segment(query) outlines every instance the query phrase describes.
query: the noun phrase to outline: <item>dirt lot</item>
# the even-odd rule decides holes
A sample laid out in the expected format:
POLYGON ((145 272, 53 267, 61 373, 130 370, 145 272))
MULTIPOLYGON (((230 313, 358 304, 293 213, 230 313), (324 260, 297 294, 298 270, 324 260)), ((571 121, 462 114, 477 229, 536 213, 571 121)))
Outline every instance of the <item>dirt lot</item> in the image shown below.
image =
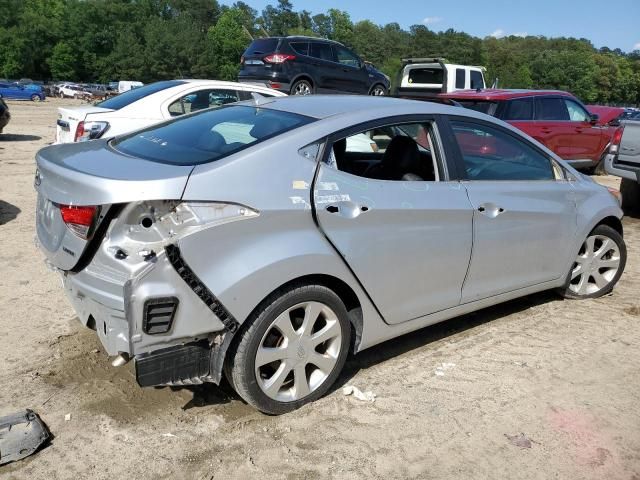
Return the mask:
MULTIPOLYGON (((350 360, 339 385, 352 384, 378 395, 372 405, 343 396, 340 388, 319 401, 282 417, 269 417, 251 410, 227 386, 186 389, 139 389, 129 367, 112 368, 92 331, 81 328, 65 299, 57 275, 47 270, 34 244, 34 153, 53 140, 58 99, 40 104, 10 102, 13 118, 0 140, 0 416, 27 407, 39 412, 55 436, 50 446, 26 460, 0 468, 1 478, 42 479, 113 478, 282 478, 393 479, 397 478, 604 479, 640 480, 640 220, 626 217, 624 223, 629 255, 627 269, 614 293, 602 299, 578 302, 560 300, 551 293, 543 293, 439 324, 376 347, 350 360), (529 449, 514 444, 521 432, 531 441, 529 449)), ((600 178, 612 185, 616 180, 600 178)))

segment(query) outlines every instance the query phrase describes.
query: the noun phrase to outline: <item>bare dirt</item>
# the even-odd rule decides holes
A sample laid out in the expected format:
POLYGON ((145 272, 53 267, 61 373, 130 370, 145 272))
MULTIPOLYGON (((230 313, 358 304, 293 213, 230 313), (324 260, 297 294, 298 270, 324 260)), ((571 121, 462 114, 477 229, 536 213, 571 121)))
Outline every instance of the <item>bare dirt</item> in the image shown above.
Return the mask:
MULTIPOLYGON (((65 299, 57 275, 47 270, 34 243, 34 153, 53 140, 57 106, 76 102, 53 99, 41 104, 11 102, 12 119, 0 140, 0 416, 28 407, 39 413, 55 436, 49 447, 26 459, 0 468, 1 479, 151 478, 388 479, 402 478, 593 479, 640 480, 640 220, 625 217, 624 225, 629 254, 627 269, 614 293, 604 298, 586 301, 563 301, 551 293, 538 294, 452 320, 377 346, 349 360, 337 388, 324 398, 293 413, 277 417, 264 416, 244 404, 227 386, 184 389, 140 389, 129 367, 112 368, 93 332, 82 328, 65 299), (343 395, 339 386, 347 384, 375 392, 377 399, 371 405, 343 395)), ((597 179, 614 186, 617 179, 601 177, 597 179)))

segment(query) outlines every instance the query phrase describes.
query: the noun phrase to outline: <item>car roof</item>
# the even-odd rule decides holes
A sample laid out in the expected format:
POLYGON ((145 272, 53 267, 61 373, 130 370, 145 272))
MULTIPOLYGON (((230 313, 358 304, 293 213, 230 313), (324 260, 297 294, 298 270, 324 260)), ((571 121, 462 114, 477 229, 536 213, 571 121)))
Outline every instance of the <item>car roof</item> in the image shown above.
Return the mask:
MULTIPOLYGON (((307 96, 296 96, 276 97, 257 102, 257 105, 270 109, 278 110, 314 118, 321 120, 327 118, 369 111, 381 116, 399 114, 397 115, 416 114, 447 114, 451 115, 460 114, 471 116, 481 116, 486 119, 485 115, 475 115, 477 112, 432 102, 427 102, 380 96, 348 95, 311 95, 307 96)), ((252 104, 256 102, 248 101, 243 104, 252 104)))
POLYGON ((451 93, 441 94, 437 97, 458 100, 472 100, 499 101, 525 97, 542 96, 548 96, 548 95, 573 97, 573 95, 567 92, 558 90, 539 90, 517 89, 484 89, 480 90, 462 90, 451 93))

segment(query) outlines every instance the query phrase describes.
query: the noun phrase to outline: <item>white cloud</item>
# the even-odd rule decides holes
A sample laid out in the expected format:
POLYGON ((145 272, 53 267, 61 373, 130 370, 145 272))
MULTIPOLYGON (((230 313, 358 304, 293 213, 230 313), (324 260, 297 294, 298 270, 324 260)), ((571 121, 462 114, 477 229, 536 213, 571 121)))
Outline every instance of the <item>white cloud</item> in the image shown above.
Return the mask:
POLYGON ((528 33, 526 32, 516 32, 510 35, 520 37, 527 37, 528 35, 528 33))
POLYGON ((432 17, 427 17, 423 19, 423 24, 428 25, 438 23, 442 21, 443 19, 442 17, 434 16, 432 17))
POLYGON ((497 29, 488 36, 496 38, 502 38, 508 36, 525 37, 529 34, 526 32, 520 32, 508 33, 504 30, 499 28, 500 29, 497 29))
POLYGON ((505 33, 503 29, 496 29, 496 30, 489 35, 489 36, 497 38, 501 38, 505 36, 505 33))
POLYGON ((636 51, 636 50, 640 50, 640 42, 636 43, 633 47, 633 50, 636 51))

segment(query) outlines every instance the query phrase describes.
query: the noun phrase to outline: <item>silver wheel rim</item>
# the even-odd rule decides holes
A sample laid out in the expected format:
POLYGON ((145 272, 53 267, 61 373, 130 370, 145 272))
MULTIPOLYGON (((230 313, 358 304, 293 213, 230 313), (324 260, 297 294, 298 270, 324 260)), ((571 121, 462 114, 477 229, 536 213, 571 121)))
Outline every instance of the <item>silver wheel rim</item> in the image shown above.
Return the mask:
POLYGON ((306 83, 305 82, 301 82, 297 84, 296 85, 294 89, 294 95, 307 95, 311 94, 311 90, 310 86, 306 83))
POLYGON ((587 238, 583 244, 572 268, 571 277, 569 288, 572 292, 578 295, 590 295, 601 291, 609 286, 618 272, 620 265, 620 251, 618 246, 611 238, 601 235, 592 235, 587 238))
POLYGON ((385 89, 379 86, 377 87, 375 87, 372 92, 371 95, 376 96, 384 96, 385 94, 385 89))
POLYGON ((298 304, 281 313, 271 324, 260 341, 255 358, 255 373, 258 384, 263 392, 272 399, 283 402, 290 402, 304 398, 319 388, 326 380, 334 369, 341 352, 342 332, 338 318, 331 308, 319 302, 312 301, 298 304))

